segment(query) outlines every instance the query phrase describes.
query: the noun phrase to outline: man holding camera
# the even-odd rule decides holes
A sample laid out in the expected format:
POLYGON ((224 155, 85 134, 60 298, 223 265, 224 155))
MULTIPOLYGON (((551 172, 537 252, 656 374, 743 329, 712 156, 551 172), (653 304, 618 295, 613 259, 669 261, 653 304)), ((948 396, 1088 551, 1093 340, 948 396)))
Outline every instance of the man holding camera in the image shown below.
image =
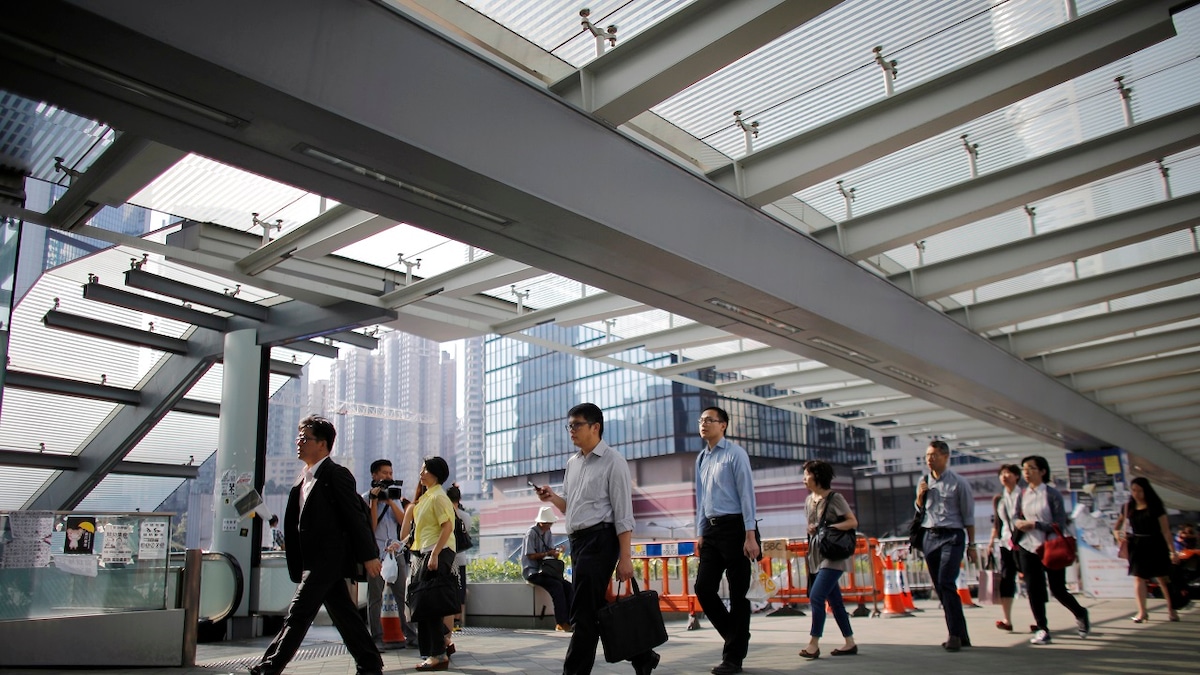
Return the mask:
POLYGON ((403 509, 401 503, 401 490, 403 481, 394 480, 391 461, 381 458, 371 464, 371 489, 362 496, 368 506, 376 543, 382 559, 392 554, 395 558, 399 569, 395 582, 386 582, 381 576, 368 579, 368 614, 370 631, 378 647, 383 651, 382 600, 385 585, 391 585, 407 647, 416 648, 416 632, 406 619, 402 604, 405 586, 408 576, 408 566, 401 552, 403 545, 398 539, 399 524, 403 519, 403 509))

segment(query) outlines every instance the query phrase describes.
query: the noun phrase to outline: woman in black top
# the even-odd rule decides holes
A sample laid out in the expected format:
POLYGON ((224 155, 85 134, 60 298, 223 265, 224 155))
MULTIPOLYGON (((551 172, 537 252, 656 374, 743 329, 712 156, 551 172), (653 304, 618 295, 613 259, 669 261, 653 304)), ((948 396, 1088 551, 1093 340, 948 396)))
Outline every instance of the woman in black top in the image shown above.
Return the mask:
POLYGON ((1156 578, 1168 603, 1169 621, 1178 621, 1179 617, 1174 609, 1170 607, 1168 581, 1172 563, 1177 562, 1177 554, 1171 546, 1171 536, 1164 504, 1147 479, 1138 476, 1131 481, 1131 497, 1115 526, 1114 533, 1119 541, 1128 539, 1129 574, 1136 578, 1135 591, 1138 614, 1131 619, 1136 623, 1143 623, 1147 618, 1146 600, 1148 579, 1156 578), (1127 534, 1124 527, 1127 520, 1132 532, 1127 534))

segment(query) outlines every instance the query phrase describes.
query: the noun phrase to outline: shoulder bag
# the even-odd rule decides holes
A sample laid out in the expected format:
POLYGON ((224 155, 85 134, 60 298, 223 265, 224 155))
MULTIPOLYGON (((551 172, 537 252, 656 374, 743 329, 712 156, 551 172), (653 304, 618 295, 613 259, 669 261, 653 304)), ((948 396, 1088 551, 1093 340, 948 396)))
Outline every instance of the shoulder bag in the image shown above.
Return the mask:
POLYGON ((548 557, 542 559, 539 567, 539 571, 542 575, 554 578, 560 581, 564 579, 565 567, 565 562, 557 558, 548 557))
POLYGON ((826 496, 817 530, 810 542, 810 547, 815 547, 822 559, 834 561, 845 560, 852 555, 857 544, 857 538, 854 529, 844 530, 833 528, 826 519, 829 503, 837 493, 830 492, 826 496))
POLYGON ((923 552, 923 541, 925 533, 923 522, 925 515, 925 509, 922 501, 922 506, 916 510, 910 523, 908 531, 908 537, 911 549, 923 552))
POLYGON ((1058 535, 1054 538, 1048 538, 1039 548, 1038 554, 1045 569, 1053 571, 1062 570, 1073 564, 1076 559, 1076 541, 1075 537, 1064 535, 1057 524, 1052 524, 1053 532, 1058 535))
POLYGON ((610 663, 631 659, 666 642, 668 638, 659 603, 658 593, 652 590, 640 591, 636 580, 630 578, 632 594, 625 597, 619 597, 613 602, 601 608, 597 613, 600 634, 605 660, 610 663))

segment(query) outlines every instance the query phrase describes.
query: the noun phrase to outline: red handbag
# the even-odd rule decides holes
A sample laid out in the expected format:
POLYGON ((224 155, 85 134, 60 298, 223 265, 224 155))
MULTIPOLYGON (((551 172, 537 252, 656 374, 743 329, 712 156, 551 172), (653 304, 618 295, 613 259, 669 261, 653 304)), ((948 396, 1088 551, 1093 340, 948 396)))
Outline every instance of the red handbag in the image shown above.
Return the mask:
POLYGON ((1052 526, 1057 537, 1053 538, 1048 538, 1039 549, 1039 553, 1044 568, 1051 571, 1063 570, 1076 562, 1076 551, 1077 543, 1074 537, 1063 534, 1060 528, 1056 524, 1052 526))

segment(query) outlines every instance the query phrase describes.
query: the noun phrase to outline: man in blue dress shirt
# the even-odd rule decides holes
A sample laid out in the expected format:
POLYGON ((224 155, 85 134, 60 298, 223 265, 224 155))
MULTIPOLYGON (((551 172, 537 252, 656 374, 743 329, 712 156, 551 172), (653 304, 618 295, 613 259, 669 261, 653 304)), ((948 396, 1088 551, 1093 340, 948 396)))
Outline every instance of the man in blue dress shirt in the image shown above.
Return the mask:
POLYGON ((933 440, 927 449, 925 458, 930 473, 921 479, 917 489, 916 507, 925 509, 923 550, 930 576, 944 611, 949 638, 941 645, 948 651, 955 652, 971 644, 956 583, 965 550, 971 562, 978 562, 975 544, 974 497, 969 483, 949 468, 950 452, 948 445, 940 440, 933 440))
POLYGON ((724 640, 721 663, 710 670, 715 675, 739 674, 748 651, 751 605, 746 596, 754 564, 760 553, 756 537, 756 507, 750 464, 747 451, 725 438, 730 416, 719 407, 710 407, 701 412, 699 431, 707 446, 699 453, 696 464, 696 525, 699 566, 694 588, 702 609, 724 640), (728 581, 730 606, 727 610, 718 593, 722 573, 728 581))

